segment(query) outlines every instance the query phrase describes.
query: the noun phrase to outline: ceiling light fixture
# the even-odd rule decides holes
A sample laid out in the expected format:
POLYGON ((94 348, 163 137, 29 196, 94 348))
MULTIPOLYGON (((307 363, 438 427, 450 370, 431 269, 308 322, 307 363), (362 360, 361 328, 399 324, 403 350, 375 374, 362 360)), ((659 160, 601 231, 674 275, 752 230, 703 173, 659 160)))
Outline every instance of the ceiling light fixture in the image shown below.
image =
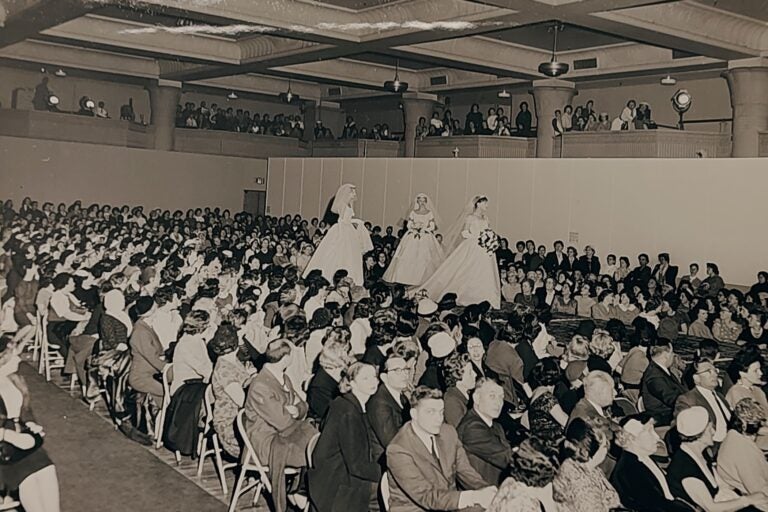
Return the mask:
POLYGON ((290 104, 299 100, 299 95, 292 92, 291 85, 291 81, 289 78, 288 84, 288 88, 286 92, 279 94, 280 99, 285 102, 290 104))
POLYGON ((400 80, 399 75, 399 59, 397 59, 394 80, 385 81, 384 85, 384 89, 390 92, 398 93, 405 92, 408 88, 408 83, 400 80))
POLYGON ((558 32, 563 31, 564 25, 557 20, 550 29, 554 33, 553 42, 553 47, 551 59, 550 61, 541 63, 538 68, 539 73, 549 77, 558 77, 568 72, 570 66, 566 63, 558 62, 556 56, 558 32))
POLYGON ((58 77, 66 77, 67 75, 67 74, 63 69, 59 68, 54 74, 58 77))
POLYGON ((233 91, 231 91, 227 96, 228 99, 230 100, 234 100, 238 99, 238 95, 233 91))
POLYGON ((511 94, 505 89, 504 89, 496 94, 498 98, 507 99, 511 97, 511 94))
POLYGON ((668 75, 660 80, 661 85, 668 86, 672 86, 676 84, 677 80, 669 75, 668 75))

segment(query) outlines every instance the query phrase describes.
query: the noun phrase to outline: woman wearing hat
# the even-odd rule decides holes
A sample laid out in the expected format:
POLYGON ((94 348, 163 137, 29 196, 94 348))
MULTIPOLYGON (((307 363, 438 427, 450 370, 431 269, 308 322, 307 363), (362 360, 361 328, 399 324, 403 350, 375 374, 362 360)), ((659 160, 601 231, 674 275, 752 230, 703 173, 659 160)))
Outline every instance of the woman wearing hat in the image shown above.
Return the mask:
POLYGON ((730 499, 725 499, 720 492, 720 486, 713 466, 705 455, 705 451, 714 445, 714 428, 710 420, 708 411, 703 406, 695 406, 684 410, 678 414, 676 427, 682 443, 680 448, 672 457, 668 472, 668 479, 670 490, 675 497, 698 507, 706 512, 726 512, 744 510, 755 510, 747 507, 755 507, 763 511, 768 505, 768 495, 760 492, 743 496, 732 495, 730 499))
POLYGON ((235 433, 234 426, 235 417, 245 401, 245 388, 250 379, 251 374, 249 370, 250 364, 242 362, 238 357, 239 340, 237 334, 237 330, 233 325, 226 324, 219 326, 208 347, 217 357, 211 378, 211 384, 215 401, 213 424, 214 429, 218 435, 222 446, 229 455, 236 457, 240 454, 240 446, 235 433))

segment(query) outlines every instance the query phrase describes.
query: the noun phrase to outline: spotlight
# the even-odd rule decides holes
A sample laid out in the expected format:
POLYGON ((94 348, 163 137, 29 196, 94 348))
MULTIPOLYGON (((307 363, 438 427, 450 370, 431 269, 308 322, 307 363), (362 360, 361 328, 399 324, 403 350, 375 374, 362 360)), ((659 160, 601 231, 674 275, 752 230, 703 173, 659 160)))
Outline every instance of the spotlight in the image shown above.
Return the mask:
POLYGON ((231 91, 227 96, 228 99, 230 100, 234 100, 238 99, 238 95, 233 91, 231 91))
POLYGON ((85 102, 85 104, 86 108, 90 109, 94 109, 96 106, 95 102, 91 99, 87 99, 85 102))
POLYGON ((47 98, 47 102, 50 107, 54 107, 58 105, 60 101, 58 97, 56 95, 52 94, 47 98))
POLYGON ((692 102, 692 97, 686 89, 680 89, 672 96, 671 101, 674 109, 679 115, 679 120, 678 127, 680 130, 684 130, 684 126, 683 115, 690 109, 692 102))
POLYGON ((67 75, 67 74, 63 69, 59 68, 54 74, 58 77, 66 77, 67 75))

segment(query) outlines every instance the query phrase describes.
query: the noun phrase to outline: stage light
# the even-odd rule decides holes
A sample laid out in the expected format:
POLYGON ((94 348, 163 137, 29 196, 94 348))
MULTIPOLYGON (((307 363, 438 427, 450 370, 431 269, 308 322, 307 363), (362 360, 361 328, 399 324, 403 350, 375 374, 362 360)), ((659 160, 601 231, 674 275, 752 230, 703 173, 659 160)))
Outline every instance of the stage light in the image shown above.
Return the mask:
POLYGON ((51 107, 54 107, 58 105, 60 101, 58 97, 56 95, 52 94, 47 98, 48 105, 51 107))
POLYGON ((684 130, 684 115, 690 108, 692 104, 692 97, 686 89, 680 89, 672 96, 671 100, 674 110, 679 114, 679 120, 678 127, 680 130, 684 130))
POLYGON ((541 63, 538 68, 539 73, 553 78, 561 76, 569 71, 569 67, 568 63, 558 62, 556 54, 557 48, 557 41, 558 33, 564 29, 564 25, 556 21, 550 29, 553 33, 553 47, 551 59, 550 61, 541 63))
POLYGON ((85 104, 86 108, 91 109, 95 109, 96 105, 94 101, 90 99, 87 99, 84 104, 85 104))
POLYGON ((393 80, 385 81, 384 85, 384 89, 391 92, 397 93, 401 92, 405 92, 408 88, 408 83, 400 80, 399 77, 399 58, 396 62, 396 66, 395 75, 393 80))

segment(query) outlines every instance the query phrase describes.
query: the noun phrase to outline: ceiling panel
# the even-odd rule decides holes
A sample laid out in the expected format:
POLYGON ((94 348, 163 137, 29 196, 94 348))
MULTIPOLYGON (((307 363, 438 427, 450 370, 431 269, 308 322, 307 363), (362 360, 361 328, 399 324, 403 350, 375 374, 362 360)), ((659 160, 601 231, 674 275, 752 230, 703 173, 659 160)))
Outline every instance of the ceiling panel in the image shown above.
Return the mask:
POLYGON ((705 5, 736 14, 764 21, 768 21, 768 1, 764 0, 696 0, 696 2, 705 5))
MULTIPOLYGON (((351 59, 365 62, 378 64, 395 67, 398 58, 387 55, 378 53, 361 53, 348 57, 351 59)), ((418 71, 435 68, 436 66, 431 63, 416 60, 406 59, 399 59, 399 67, 411 70, 418 71)))
MULTIPOLYGON (((551 31, 552 22, 528 25, 486 34, 486 36, 508 42, 540 49, 551 50, 553 41, 553 35, 551 31)), ((610 35, 572 25, 566 24, 564 30, 558 35, 558 51, 578 50, 626 42, 626 40, 610 35)))
POLYGON ((402 0, 315 0, 316 2, 352 10, 361 10, 380 6, 402 0))

